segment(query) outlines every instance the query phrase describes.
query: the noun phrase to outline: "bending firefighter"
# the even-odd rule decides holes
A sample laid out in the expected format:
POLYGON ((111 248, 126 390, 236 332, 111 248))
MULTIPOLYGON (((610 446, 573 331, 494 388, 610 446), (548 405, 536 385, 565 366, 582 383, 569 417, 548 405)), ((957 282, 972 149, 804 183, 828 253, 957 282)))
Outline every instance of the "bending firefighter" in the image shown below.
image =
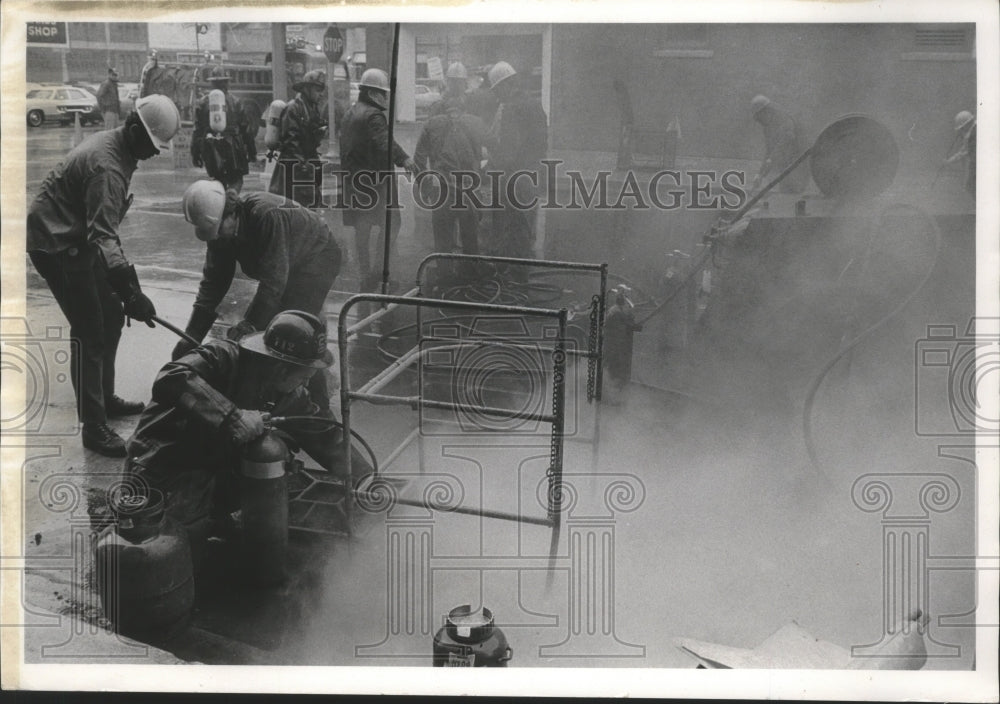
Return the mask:
MULTIPOLYGON (((144 484, 163 492, 166 498, 166 513, 186 527, 194 548, 240 506, 235 476, 239 468, 241 448, 265 432, 266 413, 277 416, 315 416, 323 414, 310 399, 305 385, 332 363, 333 356, 327 348, 326 325, 315 316, 299 311, 284 311, 275 316, 264 332, 253 333, 236 342, 229 340, 212 340, 162 367, 153 384, 152 397, 128 443, 129 457, 125 466, 126 474, 139 477, 144 484)), ((290 427, 287 435, 323 467, 336 473, 343 465, 343 444, 340 432, 332 428, 320 431, 311 424, 290 427)), ((356 468, 370 467, 357 453, 351 457, 356 468)))
POLYGON ((49 173, 28 211, 26 249, 35 267, 49 287, 70 325, 72 378, 84 447, 108 456, 125 456, 124 440, 106 423, 109 417, 137 414, 142 410, 142 403, 124 401, 115 394, 115 360, 125 316, 148 323, 156 313, 153 303, 142 292, 134 267, 126 259, 119 239, 118 228, 132 200, 128 190, 138 162, 170 149, 170 141, 180 127, 180 117, 174 103, 163 95, 154 95, 136 100, 136 107, 121 127, 91 135, 69 153, 63 163, 49 173))
MULTIPOLYGON (((237 340, 250 333, 264 329, 280 310, 297 309, 321 318, 324 302, 341 267, 341 249, 320 215, 296 203, 289 203, 281 196, 260 192, 238 194, 214 181, 197 181, 189 187, 182 198, 185 218, 195 226, 195 236, 208 243, 203 274, 186 332, 197 340, 203 339, 217 318, 216 309, 227 293, 234 277, 237 263, 245 275, 258 281, 257 290, 241 321, 229 329, 228 339, 237 340)), ((314 401, 325 411, 328 407, 328 396, 323 375, 316 375, 311 387, 314 401)), ((176 359, 190 351, 191 344, 182 339, 174 349, 172 358, 176 359)))

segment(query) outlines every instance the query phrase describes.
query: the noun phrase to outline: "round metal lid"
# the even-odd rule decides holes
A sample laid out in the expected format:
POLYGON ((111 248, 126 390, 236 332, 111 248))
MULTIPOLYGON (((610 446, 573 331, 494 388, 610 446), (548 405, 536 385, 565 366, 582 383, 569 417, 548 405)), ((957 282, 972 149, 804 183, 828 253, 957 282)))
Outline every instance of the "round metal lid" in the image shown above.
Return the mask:
POLYGON ((813 179, 819 189, 827 196, 848 199, 864 199, 873 198, 887 189, 893 181, 899 166, 899 150, 890 130, 880 122, 868 116, 859 114, 842 117, 827 126, 817 139, 811 151, 811 171, 813 179))
POLYGON ((473 642, 482 640, 489 636, 494 621, 492 612, 486 607, 474 610, 468 605, 462 605, 451 610, 448 615, 447 622, 451 636, 458 641, 473 642))

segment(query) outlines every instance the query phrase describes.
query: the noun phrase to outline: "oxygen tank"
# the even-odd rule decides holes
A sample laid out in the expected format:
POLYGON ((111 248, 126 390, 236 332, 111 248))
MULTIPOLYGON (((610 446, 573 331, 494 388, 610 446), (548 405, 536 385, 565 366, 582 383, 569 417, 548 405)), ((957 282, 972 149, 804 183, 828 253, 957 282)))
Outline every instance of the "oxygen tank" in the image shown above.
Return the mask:
POLYGON ((243 450, 241 464, 241 515, 244 553, 250 579, 259 584, 278 584, 286 578, 286 558, 288 539, 288 493, 286 464, 290 457, 289 449, 272 431, 268 431, 246 445, 243 450))
POLYGON ((184 627, 190 619, 194 601, 193 565, 188 537, 184 529, 164 513, 164 496, 157 490, 150 488, 145 496, 116 496, 111 507, 118 521, 102 532, 95 546, 95 566, 98 589, 105 616, 111 620, 117 633, 145 640, 168 637, 184 627))
POLYGON ((280 148, 281 132, 280 119, 282 113, 286 106, 285 102, 281 100, 274 100, 269 106, 265 123, 265 133, 264 138, 265 146, 270 150, 274 150, 280 148))
POLYGON ((227 125, 225 93, 218 89, 214 89, 208 94, 209 116, 209 125, 211 130, 216 133, 220 133, 224 131, 227 125))

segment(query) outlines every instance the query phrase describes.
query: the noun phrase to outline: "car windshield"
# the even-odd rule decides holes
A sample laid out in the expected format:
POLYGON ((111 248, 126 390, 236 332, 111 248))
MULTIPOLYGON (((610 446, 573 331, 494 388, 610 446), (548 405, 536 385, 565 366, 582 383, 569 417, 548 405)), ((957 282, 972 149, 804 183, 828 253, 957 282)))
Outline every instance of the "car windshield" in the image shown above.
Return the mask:
POLYGON ((70 99, 79 100, 87 100, 87 94, 83 91, 74 89, 68 91, 70 99))

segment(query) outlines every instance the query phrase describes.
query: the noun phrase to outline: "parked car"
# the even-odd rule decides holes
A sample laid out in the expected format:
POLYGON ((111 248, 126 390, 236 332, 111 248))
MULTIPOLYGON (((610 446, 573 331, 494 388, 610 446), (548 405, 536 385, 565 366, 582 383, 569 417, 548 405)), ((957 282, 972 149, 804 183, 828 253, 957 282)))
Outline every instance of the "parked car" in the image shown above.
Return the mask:
POLYGON ((419 113, 427 113, 432 105, 441 100, 441 94, 425 85, 417 84, 415 87, 415 94, 416 111, 419 113))
POLYGON ((80 113, 81 124, 101 122, 97 106, 96 97, 82 88, 64 85, 56 86, 46 86, 29 90, 26 95, 26 112, 27 124, 32 127, 39 127, 47 121, 57 121, 64 125, 72 124, 75 113, 80 113))

